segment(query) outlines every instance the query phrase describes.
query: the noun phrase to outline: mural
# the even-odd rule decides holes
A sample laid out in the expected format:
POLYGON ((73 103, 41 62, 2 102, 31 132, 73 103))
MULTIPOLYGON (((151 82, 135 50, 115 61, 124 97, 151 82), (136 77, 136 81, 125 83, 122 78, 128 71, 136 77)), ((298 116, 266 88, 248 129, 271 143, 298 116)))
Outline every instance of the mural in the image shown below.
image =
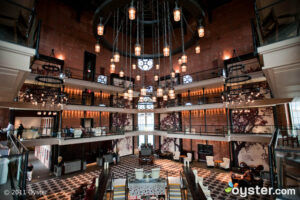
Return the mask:
POLYGON ((272 107, 267 107, 263 108, 257 108, 243 109, 233 110, 232 112, 232 116, 233 132, 236 133, 273 133, 274 124, 273 111, 272 107))
POLYGON ((126 137, 124 138, 115 140, 114 142, 113 140, 113 146, 114 152, 118 153, 120 157, 122 156, 131 155, 133 152, 133 144, 132 137, 126 137))
POLYGON ((165 131, 172 130, 180 130, 180 123, 179 114, 177 113, 170 113, 166 114, 161 114, 161 119, 160 126, 161 130, 167 130, 165 131))
POLYGON ((248 166, 253 167, 255 167, 259 165, 263 165, 264 166, 264 170, 267 171, 269 170, 268 155, 268 145, 266 144, 247 142, 234 142, 235 160, 237 165, 239 166, 241 162, 245 162, 248 166))
POLYGON ((163 152, 167 151, 170 152, 175 152, 175 145, 176 147, 176 151, 178 151, 180 146, 179 141, 180 140, 176 138, 172 138, 164 137, 162 135, 161 140, 161 151, 163 152))
POLYGON ((118 128, 122 129, 124 128, 126 130, 132 130, 132 118, 130 114, 120 113, 113 113, 112 120, 112 127, 114 128, 118 128))

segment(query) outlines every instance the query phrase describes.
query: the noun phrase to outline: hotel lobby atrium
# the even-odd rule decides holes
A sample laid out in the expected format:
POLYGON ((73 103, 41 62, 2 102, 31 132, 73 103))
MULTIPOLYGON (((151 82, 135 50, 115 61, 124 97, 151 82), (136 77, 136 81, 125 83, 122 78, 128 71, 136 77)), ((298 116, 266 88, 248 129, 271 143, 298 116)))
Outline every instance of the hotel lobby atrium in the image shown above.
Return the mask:
POLYGON ((208 200, 257 199, 266 200, 274 199, 291 200, 300 199, 300 0, 0 0, 0 200, 208 200))

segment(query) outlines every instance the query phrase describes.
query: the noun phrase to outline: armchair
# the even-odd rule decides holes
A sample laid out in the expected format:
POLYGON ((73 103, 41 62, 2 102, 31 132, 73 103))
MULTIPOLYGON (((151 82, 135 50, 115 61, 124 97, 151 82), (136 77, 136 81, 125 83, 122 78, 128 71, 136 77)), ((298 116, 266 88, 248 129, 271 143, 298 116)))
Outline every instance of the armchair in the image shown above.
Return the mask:
POLYGON ((160 176, 160 168, 155 168, 151 170, 151 175, 152 179, 158 179, 160 176))
POLYGON ((213 156, 206 156, 206 159, 207 167, 214 167, 214 165, 213 156))
POLYGON ((220 163, 220 167, 224 169, 229 169, 230 167, 230 159, 226 158, 223 158, 223 163, 220 163))
POLYGON ((173 160, 175 160, 179 161, 180 159, 180 154, 182 154, 178 151, 175 151, 174 155, 173 156, 173 160))
POLYGON ((144 170, 142 169, 135 169, 135 178, 138 180, 142 180, 144 177, 144 170))

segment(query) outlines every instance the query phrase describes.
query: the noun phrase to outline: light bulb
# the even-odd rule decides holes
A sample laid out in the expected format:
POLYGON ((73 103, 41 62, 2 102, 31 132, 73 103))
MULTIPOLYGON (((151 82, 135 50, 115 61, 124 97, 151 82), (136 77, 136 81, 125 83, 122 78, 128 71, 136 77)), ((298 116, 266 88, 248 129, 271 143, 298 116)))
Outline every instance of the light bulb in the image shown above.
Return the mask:
POLYGON ((97 26, 97 33, 100 37, 101 36, 104 34, 104 25, 101 23, 100 22, 97 26))
POLYGON ((115 73, 115 65, 113 61, 110 65, 110 73, 115 73))
POLYGON ((182 64, 182 60, 180 56, 178 59, 178 64, 181 65, 182 64))
POLYGON ((138 75, 140 74, 136 75, 136 80, 139 81, 140 81, 140 75, 138 75))
POLYGON ((173 11, 174 21, 178 22, 179 21, 180 21, 181 12, 179 8, 177 6, 177 4, 173 11))
POLYGON ((128 99, 129 96, 127 92, 124 92, 123 97, 124 95, 124 99, 128 99))
POLYGON ((153 96, 152 99, 153 102, 156 102, 157 100, 156 96, 153 96))
POLYGON ((181 66, 181 70, 182 72, 186 72, 187 67, 185 63, 184 62, 181 66))
POLYGON ((199 45, 195 47, 195 52, 196 54, 200 54, 200 45, 199 45))
POLYGON ((168 45, 165 45, 164 49, 163 47, 163 55, 166 56, 164 57, 169 56, 170 50, 168 45))
POLYGON ((141 54, 141 45, 137 43, 135 46, 135 54, 136 56, 140 56, 141 54))
POLYGON ((145 87, 142 87, 141 90, 141 95, 145 96, 147 91, 145 87))
POLYGON ((132 69, 135 70, 136 68, 136 64, 132 64, 132 69))
POLYGON ((204 27, 205 26, 200 25, 199 24, 198 31, 198 36, 200 37, 204 37, 204 32, 205 34, 204 27))
POLYGON ((184 52, 181 58, 182 62, 183 63, 187 63, 187 56, 184 52))
POLYGON ((96 53, 100 53, 100 45, 98 41, 95 45, 95 51, 96 53))
POLYGON ((156 70, 159 70, 160 66, 159 64, 156 64, 156 70))
POLYGON ((132 4, 128 9, 129 19, 131 20, 135 20, 135 16, 136 10, 134 6, 132 4))
POLYGON ((174 78, 175 78, 175 74, 176 76, 174 69, 171 73, 171 77, 174 78))
POLYGON ((163 95, 163 100, 166 101, 168 100, 168 95, 166 94, 163 95))
POLYGON ((162 97, 163 95, 163 89, 160 87, 158 87, 157 90, 157 97, 162 97))
POLYGON ((154 80, 157 81, 158 81, 158 77, 157 73, 154 77, 154 80))
POLYGON ((124 71, 122 69, 119 73, 120 78, 121 77, 124 77, 124 71))
POLYGON ((120 60, 120 56, 119 52, 115 52, 113 58, 115 63, 118 63, 120 60))

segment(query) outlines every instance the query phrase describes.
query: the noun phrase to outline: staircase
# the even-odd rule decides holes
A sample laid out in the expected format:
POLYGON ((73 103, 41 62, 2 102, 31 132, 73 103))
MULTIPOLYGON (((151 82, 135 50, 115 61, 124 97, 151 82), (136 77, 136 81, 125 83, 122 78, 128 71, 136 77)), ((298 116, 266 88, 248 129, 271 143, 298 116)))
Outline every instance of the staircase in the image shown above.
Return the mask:
POLYGON ((125 200, 126 198, 126 189, 125 185, 116 185, 115 187, 114 185, 113 195, 113 199, 116 200, 125 200))
POLYGON ((183 199, 181 197, 181 188, 179 182, 178 184, 176 183, 173 183, 169 184, 169 200, 179 200, 183 199))

